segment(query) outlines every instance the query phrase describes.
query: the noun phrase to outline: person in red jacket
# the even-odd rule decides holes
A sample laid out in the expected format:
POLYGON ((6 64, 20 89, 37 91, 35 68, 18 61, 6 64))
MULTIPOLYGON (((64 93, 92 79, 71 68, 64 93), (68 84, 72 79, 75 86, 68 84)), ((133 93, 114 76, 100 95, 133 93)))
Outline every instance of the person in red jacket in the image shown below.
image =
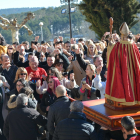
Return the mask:
POLYGON ((133 118, 129 116, 126 116, 122 118, 121 122, 122 128, 123 136, 125 140, 140 140, 140 136, 135 132, 135 123, 133 118))
POLYGON ((33 82, 34 83, 38 82, 37 81, 37 80, 41 80, 41 84, 43 79, 46 80, 47 76, 47 75, 46 71, 42 68, 38 67, 39 62, 37 57, 36 56, 32 56, 29 61, 29 67, 26 67, 27 72, 28 74, 29 80, 33 82))

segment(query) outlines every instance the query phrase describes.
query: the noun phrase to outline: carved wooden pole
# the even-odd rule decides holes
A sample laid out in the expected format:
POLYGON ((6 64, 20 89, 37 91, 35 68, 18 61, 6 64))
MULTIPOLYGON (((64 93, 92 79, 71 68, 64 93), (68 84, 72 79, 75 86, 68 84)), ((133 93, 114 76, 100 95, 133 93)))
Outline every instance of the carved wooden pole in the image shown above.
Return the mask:
POLYGON ((109 20, 110 20, 110 28, 109 26, 110 30, 110 35, 112 35, 113 23, 113 18, 111 16, 109 20))

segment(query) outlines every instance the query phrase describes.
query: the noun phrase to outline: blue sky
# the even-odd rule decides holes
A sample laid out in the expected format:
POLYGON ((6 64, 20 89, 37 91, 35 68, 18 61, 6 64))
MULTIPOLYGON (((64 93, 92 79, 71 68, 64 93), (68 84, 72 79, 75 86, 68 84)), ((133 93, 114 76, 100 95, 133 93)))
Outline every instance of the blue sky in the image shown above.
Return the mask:
MULTIPOLYGON (((0 9, 10 8, 14 8, 29 7, 48 7, 52 6, 57 7, 61 5, 60 2, 60 0, 1 0, 0 3, 0 9)), ((77 1, 82 1, 80 0, 79 0, 77 1)))

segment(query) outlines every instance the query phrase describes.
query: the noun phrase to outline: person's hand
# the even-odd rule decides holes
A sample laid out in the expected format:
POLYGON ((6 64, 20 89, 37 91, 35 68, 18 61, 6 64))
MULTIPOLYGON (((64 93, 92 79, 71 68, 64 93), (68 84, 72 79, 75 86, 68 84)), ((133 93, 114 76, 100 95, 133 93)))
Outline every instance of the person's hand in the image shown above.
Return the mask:
POLYGON ((42 77, 46 82, 46 78, 48 78, 44 75, 42 75, 42 77))
POLYGON ((39 80, 41 79, 37 80, 36 85, 36 87, 40 87, 41 85, 41 80, 39 80))
POLYGON ((55 49, 54 52, 56 54, 60 54, 61 53, 59 49, 55 49))
POLYGON ((31 80, 33 76, 33 72, 31 72, 28 77, 29 82, 31 80))
POLYGON ((74 38, 71 38, 71 44, 75 44, 74 38))
POLYGON ((105 32, 104 36, 110 35, 110 32, 105 32))
POLYGON ((37 50, 37 47, 34 43, 33 45, 33 49, 37 50))
POLYGON ((16 51, 18 51, 19 53, 21 46, 22 45, 17 45, 16 47, 16 51))
POLYGON ((61 36, 59 36, 60 41, 63 41, 63 37, 61 36))
POLYGON ((71 56, 68 57, 69 61, 71 62, 73 58, 72 54, 71 56))
POLYGON ((73 81, 74 81, 74 73, 71 73, 70 76, 70 80, 73 81))
POLYGON ((108 128, 101 126, 100 130, 101 129, 104 130, 108 130, 108 128))
POLYGON ((44 53, 48 52, 47 51, 48 46, 47 45, 43 45, 45 46, 42 46, 44 50, 44 53))
POLYGON ((50 107, 49 105, 46 109, 46 111, 49 111, 49 107, 50 107))
POLYGON ((97 75, 99 75, 100 74, 102 70, 102 66, 98 66, 96 69, 97 75))
POLYGON ((82 90, 85 90, 85 84, 82 84, 82 90))
POLYGON ((87 90, 91 90, 91 88, 89 84, 84 84, 84 85, 87 90))
POLYGON ((11 66, 10 61, 6 62, 5 62, 3 66, 2 64, 2 68, 5 69, 10 67, 11 66))
POLYGON ((42 48, 42 47, 38 42, 37 47, 37 51, 40 52, 41 52, 42 48))
POLYGON ((39 36, 36 36, 35 39, 35 41, 38 41, 39 40, 39 36))
POLYGON ((63 49, 63 53, 66 54, 68 53, 66 49, 63 49))

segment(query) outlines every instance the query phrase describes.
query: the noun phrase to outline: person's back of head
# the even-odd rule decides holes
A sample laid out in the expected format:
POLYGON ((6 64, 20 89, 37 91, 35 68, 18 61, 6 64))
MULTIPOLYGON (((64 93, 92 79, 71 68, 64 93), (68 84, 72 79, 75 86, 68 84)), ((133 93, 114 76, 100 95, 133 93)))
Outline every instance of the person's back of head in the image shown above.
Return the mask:
POLYGON ((133 131, 135 127, 135 123, 133 118, 129 116, 126 116, 121 119, 121 124, 123 128, 124 129, 128 132, 133 131))
POLYGON ((23 93, 27 95, 27 96, 31 96, 29 95, 33 94, 34 91, 29 87, 23 87, 19 92, 19 93, 23 93))
POLYGON ((83 107, 84 109, 83 103, 80 101, 73 101, 70 106, 70 111, 73 112, 83 112, 83 107))
POLYGON ((60 86, 57 86, 55 91, 56 93, 57 98, 62 96, 66 96, 66 88, 62 85, 58 85, 60 86))
POLYGON ((16 105, 19 106, 23 105, 27 106, 28 104, 28 96, 26 94, 22 93, 20 94, 19 94, 16 100, 16 105))

